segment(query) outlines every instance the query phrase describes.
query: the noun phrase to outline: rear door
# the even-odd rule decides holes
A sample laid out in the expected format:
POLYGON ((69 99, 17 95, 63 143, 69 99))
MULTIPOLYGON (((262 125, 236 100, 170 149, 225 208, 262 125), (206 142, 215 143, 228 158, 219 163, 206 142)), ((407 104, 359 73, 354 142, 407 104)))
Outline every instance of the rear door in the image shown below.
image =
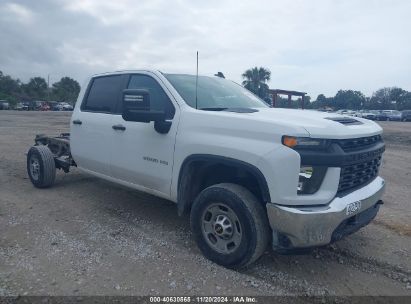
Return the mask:
POLYGON ((76 108, 72 115, 71 124, 71 136, 70 140, 71 150, 74 159, 79 167, 93 172, 109 176, 111 175, 109 163, 112 140, 114 135, 112 127, 113 114, 121 95, 126 75, 110 75, 95 78, 91 80, 83 99, 81 106, 76 108))
POLYGON ((113 176, 118 179, 160 192, 168 196, 170 192, 171 179, 173 166, 174 148, 178 123, 178 116, 177 105, 172 102, 172 97, 169 93, 164 85, 154 74, 146 73, 130 75, 127 86, 128 89, 143 89, 149 91, 151 104, 152 109, 166 112, 167 120, 171 120, 172 124, 169 132, 165 134, 161 134, 156 131, 154 127, 154 122, 149 123, 126 121, 121 117, 121 102, 118 115, 113 115, 113 125, 123 128, 112 131, 113 135, 112 144, 111 165, 113 176))

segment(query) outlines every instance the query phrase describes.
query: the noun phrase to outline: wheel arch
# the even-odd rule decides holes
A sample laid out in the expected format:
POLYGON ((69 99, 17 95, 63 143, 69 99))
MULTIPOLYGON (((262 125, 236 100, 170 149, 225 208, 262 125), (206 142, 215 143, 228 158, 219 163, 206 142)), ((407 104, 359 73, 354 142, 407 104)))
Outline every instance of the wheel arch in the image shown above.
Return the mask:
POLYGON ((245 184, 238 183, 247 188, 263 202, 270 202, 270 194, 267 182, 262 172, 256 166, 244 161, 223 156, 207 154, 196 154, 186 157, 181 166, 178 177, 177 192, 178 215, 186 214, 190 209, 195 198, 200 192, 211 184, 225 182, 235 182, 234 180, 241 177, 237 175, 232 175, 236 172, 243 175, 245 184), (216 176, 215 171, 217 169, 225 170, 223 176, 216 176), (209 176, 213 182, 210 184, 209 176), (247 185, 247 180, 251 183, 247 185))

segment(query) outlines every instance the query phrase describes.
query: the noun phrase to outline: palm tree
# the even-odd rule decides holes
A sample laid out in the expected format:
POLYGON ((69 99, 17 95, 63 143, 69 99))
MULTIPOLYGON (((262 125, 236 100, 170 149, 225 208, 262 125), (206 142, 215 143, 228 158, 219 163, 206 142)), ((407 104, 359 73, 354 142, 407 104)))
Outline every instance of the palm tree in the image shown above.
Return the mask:
POLYGON ((268 96, 269 88, 267 83, 270 79, 271 74, 270 70, 262 67, 255 67, 245 71, 242 76, 245 80, 242 82, 243 86, 257 95, 263 99, 268 96))

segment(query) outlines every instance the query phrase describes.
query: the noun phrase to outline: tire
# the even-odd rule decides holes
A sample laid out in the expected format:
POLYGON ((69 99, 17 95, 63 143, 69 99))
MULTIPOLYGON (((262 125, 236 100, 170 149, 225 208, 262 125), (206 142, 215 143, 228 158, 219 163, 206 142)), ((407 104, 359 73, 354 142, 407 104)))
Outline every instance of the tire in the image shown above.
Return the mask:
POLYGON ((48 147, 43 145, 31 147, 28 153, 27 158, 27 171, 30 179, 33 185, 38 188, 45 188, 50 187, 54 184, 56 172, 54 157, 52 153, 48 147))
POLYGON ((269 240, 270 230, 266 212, 262 204, 250 191, 243 187, 235 184, 223 183, 211 186, 202 191, 195 200, 192 207, 190 217, 191 228, 198 247, 206 258, 220 265, 230 268, 240 268, 249 265, 258 259, 266 249, 269 240), (225 220, 224 217, 228 219, 229 226, 225 220), (230 237, 230 227, 232 228, 230 237), (226 224, 225 228, 221 227, 226 224))

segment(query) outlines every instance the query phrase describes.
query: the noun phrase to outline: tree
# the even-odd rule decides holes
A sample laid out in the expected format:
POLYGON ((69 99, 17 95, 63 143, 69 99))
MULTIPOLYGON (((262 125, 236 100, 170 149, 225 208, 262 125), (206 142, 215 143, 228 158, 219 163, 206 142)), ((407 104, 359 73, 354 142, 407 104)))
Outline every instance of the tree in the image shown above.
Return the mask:
POLYGON ((370 100, 370 108, 373 109, 392 109, 393 107, 392 103, 391 102, 391 88, 387 87, 380 89, 373 93, 373 94, 370 100))
POLYGON ((373 94, 369 101, 368 105, 370 109, 395 109, 402 110, 410 108, 411 98, 410 92, 408 92, 400 88, 396 87, 386 87, 380 89, 373 93, 373 94))
POLYGON ((0 100, 7 100, 11 105, 15 105, 16 104, 21 91, 21 83, 19 79, 14 79, 10 76, 8 75, 4 75, 2 71, 0 71, 0 100))
POLYGON ((313 102, 313 107, 316 108, 323 108, 330 105, 333 102, 323 94, 319 94, 316 100, 316 101, 313 102))
POLYGON ((392 87, 390 90, 390 100, 391 104, 393 104, 396 109, 402 109, 406 101, 405 99, 407 91, 397 87, 392 87))
POLYGON ((327 99, 325 95, 323 94, 319 94, 316 100, 319 104, 324 105, 326 105, 327 99))
POLYGON ((364 95, 363 93, 359 91, 347 90, 339 90, 333 99, 334 104, 335 108, 342 109, 350 109, 357 110, 363 108, 363 106, 366 100, 364 95))
POLYGON ((411 92, 407 92, 402 95, 402 99, 400 107, 399 106, 398 110, 402 110, 411 109, 411 92))
POLYGON ((53 84, 53 90, 52 88, 54 98, 59 101, 70 102, 68 103, 74 104, 77 99, 78 95, 80 91, 80 87, 79 83, 75 80, 69 77, 62 77, 61 80, 53 84))
POLYGON ((18 79, 16 80, 9 76, 10 75, 4 75, 1 70, 0 73, 0 92, 4 94, 10 95, 14 92, 18 92, 20 89, 20 82, 18 79))
POLYGON ((25 93, 29 96, 34 99, 38 99, 42 100, 46 98, 48 89, 48 87, 47 83, 45 79, 41 77, 34 77, 33 79, 32 77, 28 83, 23 85, 24 94, 25 93))
POLYGON ((263 99, 266 99, 269 93, 269 88, 267 83, 270 79, 271 73, 268 69, 261 67, 255 67, 245 71, 242 75, 243 79, 246 79, 242 83, 245 88, 246 88, 263 99))

